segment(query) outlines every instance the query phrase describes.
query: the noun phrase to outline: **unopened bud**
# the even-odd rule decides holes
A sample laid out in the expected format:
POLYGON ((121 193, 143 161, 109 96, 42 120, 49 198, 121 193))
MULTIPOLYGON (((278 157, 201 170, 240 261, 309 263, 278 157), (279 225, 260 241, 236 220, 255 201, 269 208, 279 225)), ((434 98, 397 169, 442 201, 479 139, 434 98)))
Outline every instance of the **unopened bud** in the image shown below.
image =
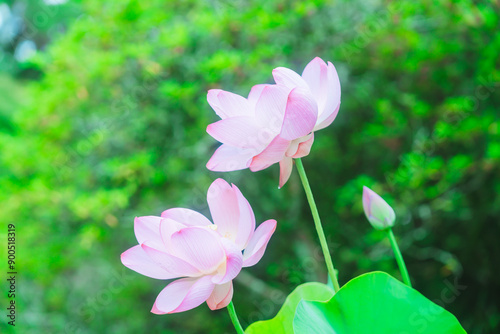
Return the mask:
POLYGON ((382 230, 389 228, 393 226, 395 222, 395 213, 391 206, 383 199, 377 194, 366 186, 363 186, 363 206, 365 214, 367 218, 371 224, 375 229, 382 230))

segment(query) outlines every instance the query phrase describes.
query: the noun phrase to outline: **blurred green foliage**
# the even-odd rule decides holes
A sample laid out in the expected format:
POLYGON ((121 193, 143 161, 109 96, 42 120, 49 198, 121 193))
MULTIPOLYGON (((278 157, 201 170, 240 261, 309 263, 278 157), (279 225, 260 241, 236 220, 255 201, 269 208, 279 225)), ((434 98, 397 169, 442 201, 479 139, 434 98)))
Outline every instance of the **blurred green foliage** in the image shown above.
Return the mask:
POLYGON ((44 50, 49 42, 67 30, 68 25, 74 21, 81 14, 79 0, 69 2, 62 0, 8 0, 0 2, 0 72, 16 76, 21 79, 36 79, 40 73, 40 69, 29 60, 30 56, 38 50, 44 50))
MULTIPOLYGON (((185 313, 158 317, 148 312, 165 282, 146 278, 121 266, 119 253, 134 245, 133 216, 156 215, 170 207, 189 207, 208 215, 205 197, 209 184, 218 176, 237 184, 254 208, 258 220, 277 218, 279 226, 261 263, 244 271, 235 284, 234 302, 244 324, 275 316, 286 295, 302 282, 327 280, 307 203, 295 172, 284 190, 278 190, 278 166, 259 172, 211 173, 204 166, 218 144, 205 133, 205 126, 218 119, 205 100, 208 88, 220 88, 246 95, 254 83, 272 82, 271 69, 283 65, 299 71, 316 55, 335 63, 341 79, 343 100, 337 121, 316 134, 312 152, 304 161, 322 217, 341 283, 370 270, 383 270, 400 277, 384 234, 373 230, 363 216, 361 201, 362 184, 373 188, 393 205, 399 220, 395 229, 416 289, 454 313, 469 333, 491 333, 500 324, 499 285, 500 225, 500 57, 499 1, 392 1, 178 0, 108 1, 86 0, 81 5, 82 15, 74 15, 67 31, 29 61, 42 75, 27 86, 17 70, 0 73, 0 200, 4 223, 16 223, 18 238, 18 332, 26 333, 229 333, 233 332, 226 310, 211 312, 205 305, 185 313)), ((56 25, 68 17, 51 16, 56 25)), ((3 315, 0 326, 9 330, 3 315)))

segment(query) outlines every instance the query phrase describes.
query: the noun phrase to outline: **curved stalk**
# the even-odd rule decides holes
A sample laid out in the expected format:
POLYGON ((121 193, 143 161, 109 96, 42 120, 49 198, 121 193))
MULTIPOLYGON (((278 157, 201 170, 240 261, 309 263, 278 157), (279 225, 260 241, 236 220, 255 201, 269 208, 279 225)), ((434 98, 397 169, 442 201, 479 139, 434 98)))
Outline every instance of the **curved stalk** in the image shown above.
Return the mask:
POLYGON ((244 331, 238 319, 238 317, 235 310, 233 302, 232 301, 228 304, 227 308, 228 312, 234 327, 235 327, 237 333, 240 334, 244 334, 244 331))
POLYGON ((313 195, 301 160, 302 159, 298 158, 295 160, 298 172, 304 188, 308 202, 310 206, 314 222, 321 246, 330 278, 333 284, 335 292, 336 292, 340 289, 337 277, 331 257, 329 251, 326 238, 324 233, 319 215, 313 195))
POLYGON ((402 276, 403 282, 410 287, 412 287, 411 281, 404 261, 398 245, 391 227, 386 230, 387 231, 390 242, 399 268, 402 276))

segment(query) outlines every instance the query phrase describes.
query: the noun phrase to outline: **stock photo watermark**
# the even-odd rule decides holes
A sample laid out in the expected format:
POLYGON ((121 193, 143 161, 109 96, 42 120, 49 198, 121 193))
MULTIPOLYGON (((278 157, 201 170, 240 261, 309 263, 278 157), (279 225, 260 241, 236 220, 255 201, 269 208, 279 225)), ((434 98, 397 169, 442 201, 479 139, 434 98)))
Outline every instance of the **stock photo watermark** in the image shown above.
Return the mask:
POLYGON ((16 263, 16 228, 14 224, 8 224, 7 237, 7 266, 6 278, 7 284, 7 293, 8 301, 7 312, 8 324, 11 326, 16 326, 16 285, 17 279, 16 277, 18 273, 16 263))

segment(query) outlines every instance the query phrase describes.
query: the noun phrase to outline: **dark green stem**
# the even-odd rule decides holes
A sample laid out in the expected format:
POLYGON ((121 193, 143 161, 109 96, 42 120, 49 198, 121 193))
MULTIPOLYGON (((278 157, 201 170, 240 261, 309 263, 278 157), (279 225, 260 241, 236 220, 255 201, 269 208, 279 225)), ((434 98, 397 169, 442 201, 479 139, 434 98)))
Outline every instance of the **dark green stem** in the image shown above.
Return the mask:
POLYGON ((298 158, 295 160, 298 172, 304 188, 308 202, 310 206, 314 222, 327 267, 328 273, 333 284, 335 292, 336 292, 340 289, 333 263, 330 255, 326 238, 324 233, 319 215, 312 192, 301 160, 302 159, 298 158))
POLYGON ((228 306, 227 307, 229 315, 234 326, 238 334, 244 334, 244 331, 239 321, 232 301, 228 304, 228 306))
POLYGON ((409 286, 410 287, 412 287, 411 281, 404 261, 398 245, 391 227, 386 230, 396 259, 398 265, 402 276, 403 282, 409 286))

